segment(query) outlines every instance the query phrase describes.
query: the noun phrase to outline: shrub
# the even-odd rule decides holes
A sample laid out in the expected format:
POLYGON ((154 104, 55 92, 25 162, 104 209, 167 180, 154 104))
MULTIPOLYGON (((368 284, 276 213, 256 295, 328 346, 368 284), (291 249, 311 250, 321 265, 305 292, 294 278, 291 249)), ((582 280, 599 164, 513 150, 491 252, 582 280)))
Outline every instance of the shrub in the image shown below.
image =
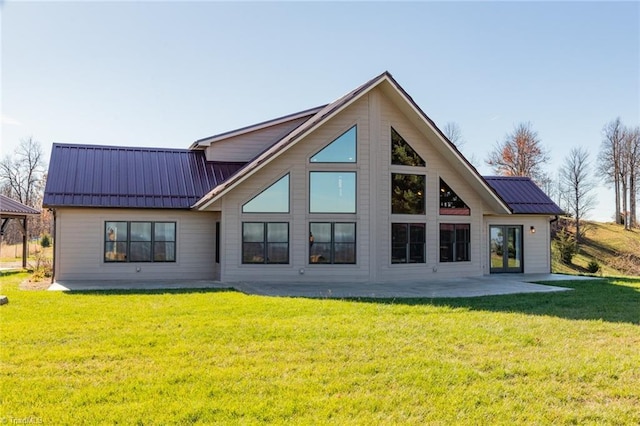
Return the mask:
POLYGON ((43 248, 45 248, 50 247, 51 243, 51 240, 48 234, 46 234, 42 236, 40 243, 43 248))
POLYGON ((596 274, 600 269, 600 267, 599 263, 593 260, 592 261, 591 260, 587 266, 587 268, 588 272, 596 274))
POLYGON ((556 243, 559 253, 561 261, 567 265, 571 264, 573 256, 577 253, 577 245, 574 236, 563 227, 556 235, 556 243))

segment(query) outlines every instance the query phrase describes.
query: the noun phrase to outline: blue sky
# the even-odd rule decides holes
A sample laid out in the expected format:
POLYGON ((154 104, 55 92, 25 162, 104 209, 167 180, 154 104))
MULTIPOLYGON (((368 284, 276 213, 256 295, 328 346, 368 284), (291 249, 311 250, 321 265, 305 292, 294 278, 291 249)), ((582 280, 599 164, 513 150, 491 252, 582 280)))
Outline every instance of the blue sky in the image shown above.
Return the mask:
MULTIPOLYGON (((232 3, 218 2, 7 2, 1 6, 2 21, 1 70, 2 156, 11 153, 21 139, 32 136, 41 142, 48 157, 52 142, 171 147, 188 147, 194 140, 332 101, 387 69, 439 127, 456 121, 466 142, 462 152, 475 159, 481 173, 492 174, 483 161, 490 149, 519 123, 529 121, 553 156, 546 170, 554 176, 572 146, 587 146, 594 161, 600 146, 602 126, 619 115, 626 125, 640 125, 640 2, 331 2, 232 3)), ((598 207, 590 217, 608 221, 612 215, 613 194, 601 188, 598 207)))

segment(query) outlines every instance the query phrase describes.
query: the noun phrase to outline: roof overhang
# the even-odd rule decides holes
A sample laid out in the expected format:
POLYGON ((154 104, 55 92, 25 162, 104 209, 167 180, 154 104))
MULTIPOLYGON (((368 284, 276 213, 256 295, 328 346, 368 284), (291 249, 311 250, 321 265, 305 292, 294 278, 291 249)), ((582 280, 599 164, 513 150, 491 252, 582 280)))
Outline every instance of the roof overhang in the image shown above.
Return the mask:
POLYGON ((440 142, 432 144, 435 148, 470 184, 488 206, 498 214, 512 214, 511 210, 507 204, 488 184, 473 166, 466 159, 455 146, 420 108, 387 71, 378 76, 339 99, 318 110, 314 116, 255 158, 228 180, 214 188, 192 207, 198 210, 205 210, 213 203, 257 172, 326 122, 347 108, 375 88, 379 87, 423 134, 430 136, 429 140, 440 142))

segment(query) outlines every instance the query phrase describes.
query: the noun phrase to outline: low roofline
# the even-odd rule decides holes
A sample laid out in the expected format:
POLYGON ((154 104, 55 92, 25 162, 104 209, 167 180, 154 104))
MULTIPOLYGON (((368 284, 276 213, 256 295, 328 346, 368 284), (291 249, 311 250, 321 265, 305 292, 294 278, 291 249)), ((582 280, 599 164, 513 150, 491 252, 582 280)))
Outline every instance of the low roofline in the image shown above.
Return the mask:
POLYGON ((312 108, 273 119, 229 131, 204 138, 197 140, 190 145, 189 150, 201 149, 215 142, 270 127, 301 118, 314 115, 328 105, 323 105, 318 107, 312 108))

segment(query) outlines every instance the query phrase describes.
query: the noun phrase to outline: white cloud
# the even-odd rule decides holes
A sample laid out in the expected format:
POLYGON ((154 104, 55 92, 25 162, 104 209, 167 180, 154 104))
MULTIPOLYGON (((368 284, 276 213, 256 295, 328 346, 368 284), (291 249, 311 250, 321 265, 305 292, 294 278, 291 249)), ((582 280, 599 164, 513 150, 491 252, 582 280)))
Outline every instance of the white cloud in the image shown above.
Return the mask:
POLYGON ((2 115, 1 117, 0 115, 1 121, 1 123, 4 125, 21 126, 24 124, 18 120, 8 116, 2 115))

